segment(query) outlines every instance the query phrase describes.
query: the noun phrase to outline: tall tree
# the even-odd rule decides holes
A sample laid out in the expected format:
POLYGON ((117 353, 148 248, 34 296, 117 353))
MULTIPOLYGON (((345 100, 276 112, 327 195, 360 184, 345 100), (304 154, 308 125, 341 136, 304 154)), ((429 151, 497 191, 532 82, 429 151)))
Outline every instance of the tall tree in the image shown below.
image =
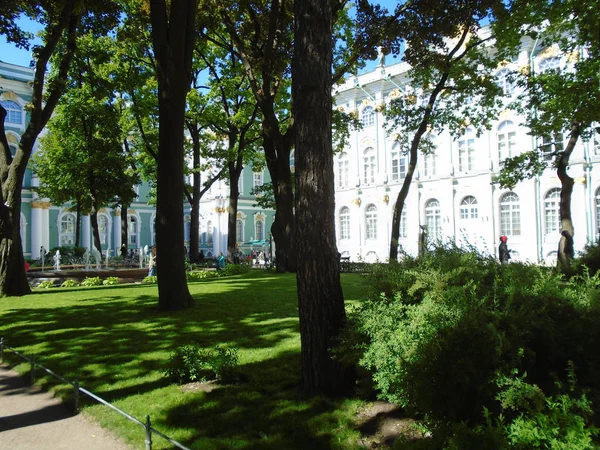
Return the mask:
POLYGON ((561 188, 559 205, 561 237, 559 242, 557 264, 562 271, 568 273, 573 253, 575 229, 571 213, 571 204, 574 182, 568 171, 571 156, 578 141, 588 140, 593 136, 600 121, 600 85, 598 81, 600 70, 600 36, 598 32, 598 15, 599 1, 570 0, 566 1, 547 0, 538 2, 516 2, 518 13, 508 25, 505 33, 519 31, 531 35, 533 44, 539 44, 539 48, 532 48, 529 70, 522 71, 516 80, 524 92, 518 99, 517 109, 524 113, 530 132, 538 142, 538 146, 531 151, 506 160, 502 171, 497 180, 502 186, 512 187, 525 178, 532 178, 549 166, 553 166, 561 183, 561 188), (562 58, 563 62, 542 70, 537 69, 533 58, 553 46, 557 50, 556 63, 562 58))
POLYGON ((150 0, 150 16, 152 28, 152 38, 158 84, 159 118, 159 145, 157 175, 157 216, 156 220, 158 273, 159 308, 165 310, 175 310, 192 306, 194 302, 187 286, 184 262, 183 197, 184 189, 184 120, 187 94, 190 87, 192 71, 192 56, 196 34, 195 23, 197 8, 197 0, 171 0, 167 11, 167 0, 150 0))
MULTIPOLYGON (((15 20, 21 13, 46 25, 41 35, 43 44, 33 48, 35 60, 31 103, 28 107, 30 114, 30 120, 21 138, 18 149, 13 157, 8 146, 3 125, 0 131, 3 136, 0 140, 0 180, 2 192, 2 205, 0 212, 0 295, 23 295, 30 292, 25 272, 20 231, 21 194, 24 175, 36 140, 49 119, 60 97, 65 89, 65 82, 70 64, 77 47, 77 35, 91 28, 100 35, 105 35, 114 26, 117 19, 117 8, 114 2, 95 3, 82 0, 63 0, 32 4, 27 1, 14 1, 8 9, 2 9, 2 23, 15 20), (48 66, 52 57, 55 69, 52 76, 47 80, 48 66)), ((10 38, 15 38, 14 29, 8 29, 10 38)), ((3 123, 5 113, 4 109, 0 107, 0 114, 3 123)), ((7 32, 6 26, 2 25, 0 31, 7 32)))
POLYGON ((292 67, 292 90, 295 116, 296 218, 297 281, 301 337, 302 383, 303 391, 308 395, 334 395, 343 393, 354 384, 350 373, 331 357, 329 351, 345 320, 344 300, 340 282, 340 263, 336 245, 334 213, 335 209, 332 137, 332 104, 331 91, 333 11, 331 0, 307 0, 294 2, 295 25, 294 55, 292 67))

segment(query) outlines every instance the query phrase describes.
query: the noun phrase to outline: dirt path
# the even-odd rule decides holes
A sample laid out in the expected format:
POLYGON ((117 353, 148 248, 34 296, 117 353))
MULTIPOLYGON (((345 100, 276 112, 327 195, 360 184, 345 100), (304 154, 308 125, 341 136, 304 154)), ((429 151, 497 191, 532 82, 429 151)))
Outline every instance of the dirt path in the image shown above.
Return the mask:
MULTIPOLYGON (((0 366, 0 449, 25 450, 131 450, 131 448, 95 423, 83 414, 75 415, 62 404, 60 400, 36 387, 30 387, 25 384, 23 378, 4 366, 0 366)), ((143 448, 143 440, 139 447, 143 448)))

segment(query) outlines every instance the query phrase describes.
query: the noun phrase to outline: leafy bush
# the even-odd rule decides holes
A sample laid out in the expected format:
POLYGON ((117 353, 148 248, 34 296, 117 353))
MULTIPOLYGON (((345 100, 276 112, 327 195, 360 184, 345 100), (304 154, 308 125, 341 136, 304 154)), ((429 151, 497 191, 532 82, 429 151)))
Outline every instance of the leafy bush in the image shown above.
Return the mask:
POLYGON ((119 278, 117 277, 107 277, 107 278, 103 280, 102 284, 106 286, 111 285, 118 285, 119 283, 119 278))
POLYGON ((60 286, 66 288, 75 287, 79 285, 75 280, 71 279, 66 279, 60 286))
POLYGON ((204 350, 192 345, 188 345, 177 348, 170 356, 167 368, 164 375, 180 384, 197 381, 204 381, 215 378, 222 382, 230 382, 236 380, 238 369, 238 349, 224 346, 218 346, 213 349, 208 350, 204 350))
POLYGON ((92 286, 98 286, 102 285, 102 281, 99 276, 95 277, 87 277, 81 282, 81 286, 89 287, 92 286))
MULTIPOLYGON (((358 333, 346 332, 339 354, 360 352, 360 365, 370 371, 381 397, 424 415, 435 428, 457 437, 463 423, 471 439, 497 440, 499 447, 487 444, 480 448, 501 448, 508 434, 498 431, 497 424, 482 424, 482 411, 487 411, 490 417, 509 417, 499 399, 500 392, 506 387, 497 383, 498 376, 509 376, 514 369, 528 374, 528 382, 543 394, 543 404, 553 401, 564 404, 567 400, 556 386, 569 380, 564 368, 572 361, 579 377, 578 391, 571 392, 571 399, 580 399, 583 391, 589 391, 589 398, 595 404, 600 401, 600 356, 596 348, 600 339, 600 275, 574 278, 566 282, 551 269, 515 263, 503 266, 490 258, 449 246, 435 249, 422 259, 407 258, 401 264, 375 265, 366 280, 373 283, 371 297, 354 312, 349 323, 354 325, 358 333)), ((539 414, 555 416, 557 412, 550 409, 539 414)))
POLYGON ((186 272, 186 277, 187 281, 198 281, 218 277, 217 271, 195 270, 197 271, 186 272))
POLYGON ((579 256, 574 262, 574 271, 582 276, 586 267, 592 276, 596 274, 600 271, 600 241, 594 243, 586 245, 583 250, 579 256))
POLYGON ((46 289, 53 288, 54 286, 54 282, 50 280, 45 280, 38 284, 37 288, 42 289, 46 289))
POLYGON ((241 274, 249 272, 251 266, 244 264, 227 264, 223 269, 216 271, 219 275, 217 276, 225 276, 241 274))
POLYGON ((157 276, 146 276, 142 281, 141 283, 144 284, 157 284, 157 276))

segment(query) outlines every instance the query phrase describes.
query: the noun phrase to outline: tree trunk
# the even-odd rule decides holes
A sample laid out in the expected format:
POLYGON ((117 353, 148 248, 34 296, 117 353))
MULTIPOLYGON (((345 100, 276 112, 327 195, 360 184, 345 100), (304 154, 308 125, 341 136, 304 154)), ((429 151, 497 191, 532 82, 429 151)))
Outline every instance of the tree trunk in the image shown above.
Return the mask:
POLYGON ((192 187, 192 197, 190 217, 190 239, 189 258, 191 262, 195 262, 197 260, 199 251, 199 237, 200 225, 199 214, 201 183, 201 175, 199 170, 200 164, 200 146, 198 132, 192 133, 193 147, 193 167, 194 171, 192 177, 193 186, 192 187))
POLYGON ((98 218, 97 214, 98 214, 96 209, 94 209, 92 213, 90 215, 90 220, 92 228, 92 232, 94 244, 94 247, 102 254, 102 250, 100 238, 98 226, 98 218))
POLYGON ((347 393, 354 383, 353 370, 345 368, 333 359, 329 351, 344 324, 346 316, 340 278, 340 261, 336 246, 334 213, 335 209, 332 140, 332 114, 331 81, 332 53, 331 39, 333 22, 330 0, 306 0, 295 2, 294 10, 296 21, 294 55, 292 70, 292 91, 296 124, 296 220, 297 278, 301 338, 302 384, 303 392, 308 395, 336 395, 347 393))
POLYGON ((179 310, 193 305, 193 299, 190 295, 186 280, 184 260, 183 200, 184 186, 184 174, 183 170, 184 158, 183 139, 186 96, 190 86, 191 76, 192 51, 195 38, 195 19, 197 11, 197 0, 182 0, 170 2, 168 15, 165 0, 150 0, 153 47, 156 59, 157 68, 159 107, 159 145, 157 175, 157 212, 156 225, 159 310, 179 310))
POLYGON ((558 155, 556 160, 557 174, 561 182, 561 188, 559 208, 561 225, 562 230, 557 253, 557 264, 559 269, 565 274, 569 274, 571 270, 571 261, 574 257, 574 227, 571 214, 571 201, 574 184, 573 178, 568 175, 567 171, 570 157, 581 133, 581 129, 578 123, 573 122, 571 129, 571 134, 568 142, 563 152, 558 155))
POLYGON ((75 247, 79 247, 80 246, 81 236, 81 204, 78 200, 76 206, 76 230, 75 243, 75 247))
POLYGON ((239 181, 242 165, 242 156, 241 152, 238 152, 238 157, 235 162, 231 161, 228 163, 229 167, 229 183, 230 187, 228 213, 228 228, 227 251, 229 257, 233 259, 233 255, 238 241, 237 230, 237 215, 239 196, 239 181))
POLYGON ((121 244, 122 246, 124 243, 126 250, 128 246, 128 215, 127 213, 129 205, 123 204, 121 205, 120 222, 121 244))

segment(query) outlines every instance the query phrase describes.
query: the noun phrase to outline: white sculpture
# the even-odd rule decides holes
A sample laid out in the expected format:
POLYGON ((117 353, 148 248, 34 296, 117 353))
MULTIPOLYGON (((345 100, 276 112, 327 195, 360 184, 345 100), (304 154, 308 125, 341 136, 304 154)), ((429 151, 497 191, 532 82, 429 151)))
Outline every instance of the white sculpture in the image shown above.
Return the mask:
POLYGON ((94 249, 94 253, 96 264, 96 269, 99 270, 100 270, 101 258, 101 254, 98 250, 97 248, 94 249))
POLYGON ((90 256, 89 249, 86 248, 86 249, 83 256, 85 265, 85 270, 89 270, 90 268, 90 256))
POLYGON ((53 258, 54 260, 54 269, 58 271, 60 270, 60 263, 61 257, 60 252, 57 248, 57 250, 53 258))

